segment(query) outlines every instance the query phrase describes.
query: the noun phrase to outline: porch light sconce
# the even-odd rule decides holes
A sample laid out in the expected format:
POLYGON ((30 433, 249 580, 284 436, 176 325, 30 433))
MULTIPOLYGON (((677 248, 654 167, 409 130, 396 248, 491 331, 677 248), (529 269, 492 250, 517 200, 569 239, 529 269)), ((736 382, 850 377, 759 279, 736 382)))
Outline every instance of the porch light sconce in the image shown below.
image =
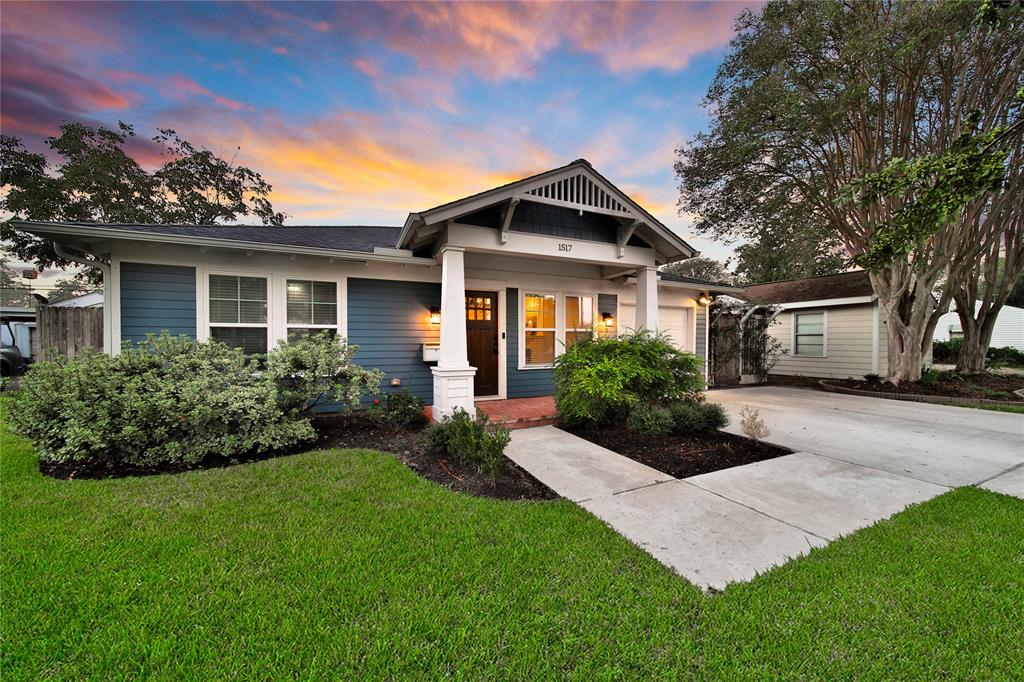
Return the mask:
POLYGON ((713 297, 707 294, 701 294, 698 299, 698 303, 703 306, 708 306, 714 301, 713 297))
POLYGON ((429 313, 429 322, 432 324, 440 324, 441 320, 441 309, 435 306, 430 308, 429 313))
POLYGON ((615 322, 614 318, 612 314, 607 312, 603 312, 601 316, 602 321, 604 326, 608 328, 613 327, 615 322))

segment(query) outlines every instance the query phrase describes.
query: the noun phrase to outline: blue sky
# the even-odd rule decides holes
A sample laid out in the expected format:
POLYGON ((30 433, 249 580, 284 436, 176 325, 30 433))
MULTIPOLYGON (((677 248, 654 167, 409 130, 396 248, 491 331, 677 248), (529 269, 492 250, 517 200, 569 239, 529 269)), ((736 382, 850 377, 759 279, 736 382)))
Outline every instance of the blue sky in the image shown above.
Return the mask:
POLYGON ((274 187, 273 202, 292 224, 400 224, 406 214, 583 157, 709 256, 726 257, 730 248, 688 234, 689 219, 676 213, 677 188, 672 169, 674 150, 707 123, 699 103, 727 46, 741 3, 247 3, 3 3, 0 108, 3 129, 37 150, 63 119, 112 125, 121 120, 135 124, 142 140, 131 148, 143 164, 159 163, 158 149, 144 141, 159 127, 172 127, 186 138, 260 171, 274 187))

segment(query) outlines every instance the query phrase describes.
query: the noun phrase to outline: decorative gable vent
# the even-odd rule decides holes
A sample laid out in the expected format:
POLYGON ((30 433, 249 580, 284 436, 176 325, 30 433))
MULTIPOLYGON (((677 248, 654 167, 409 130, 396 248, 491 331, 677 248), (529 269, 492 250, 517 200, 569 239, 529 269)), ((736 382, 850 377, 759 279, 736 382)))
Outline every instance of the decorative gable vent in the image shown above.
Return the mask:
POLYGON ((582 174, 576 174, 526 191, 526 194, 549 200, 554 203, 576 207, 593 209, 605 213, 609 213, 632 217, 630 210, 621 202, 596 184, 589 178, 582 174))

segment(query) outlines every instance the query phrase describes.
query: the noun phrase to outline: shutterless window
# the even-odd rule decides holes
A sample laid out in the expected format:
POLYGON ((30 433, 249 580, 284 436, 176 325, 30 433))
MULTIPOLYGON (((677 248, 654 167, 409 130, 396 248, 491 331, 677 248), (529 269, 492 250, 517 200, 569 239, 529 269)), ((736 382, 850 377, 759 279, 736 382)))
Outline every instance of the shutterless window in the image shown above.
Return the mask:
POLYGON ((578 341, 593 338, 593 322, 594 302, 592 297, 570 295, 565 297, 566 330, 565 335, 565 347, 568 348, 578 341))
POLYGON ((218 275, 209 275, 209 338, 243 349, 246 354, 266 353, 268 349, 268 330, 267 279, 263 277, 253 277, 218 275))
POLYGON ((326 282, 288 279, 286 283, 287 315, 287 340, 291 342, 316 333, 336 335, 338 322, 338 299, 337 284, 333 282, 326 282))
POLYGON ((794 355, 814 357, 824 357, 824 312, 795 314, 795 346, 794 355))
POLYGON ((556 332, 555 311, 555 295, 525 293, 524 298, 524 342, 525 366, 548 366, 553 363, 555 354, 555 336, 556 332))

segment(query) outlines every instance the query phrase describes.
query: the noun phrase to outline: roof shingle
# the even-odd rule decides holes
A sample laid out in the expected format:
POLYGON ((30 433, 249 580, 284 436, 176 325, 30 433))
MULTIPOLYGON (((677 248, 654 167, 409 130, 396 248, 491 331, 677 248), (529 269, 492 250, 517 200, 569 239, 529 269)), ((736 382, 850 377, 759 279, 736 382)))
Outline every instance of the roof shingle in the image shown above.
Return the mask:
POLYGON ((754 303, 785 303, 850 297, 869 296, 874 294, 867 271, 860 270, 849 272, 802 279, 771 282, 749 286, 745 290, 747 300, 754 303))

